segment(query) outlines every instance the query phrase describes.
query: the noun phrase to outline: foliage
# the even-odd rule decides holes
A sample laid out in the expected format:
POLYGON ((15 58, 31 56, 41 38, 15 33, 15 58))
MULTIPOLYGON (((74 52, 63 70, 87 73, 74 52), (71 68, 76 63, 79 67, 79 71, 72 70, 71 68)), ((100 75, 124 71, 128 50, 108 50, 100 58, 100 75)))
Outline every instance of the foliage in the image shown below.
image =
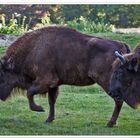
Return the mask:
POLYGON ((41 18, 41 22, 43 25, 50 24, 51 24, 50 15, 49 11, 48 13, 45 14, 44 17, 41 18))
POLYGON ((115 29, 114 25, 110 24, 111 23, 106 23, 106 24, 103 22, 99 22, 95 23, 94 21, 88 20, 88 19, 83 17, 82 15, 79 19, 75 19, 72 21, 68 21, 67 23, 69 26, 84 32, 89 33, 105 32, 114 32, 115 30, 115 29))
MULTIPOLYGON (((140 15, 139 17, 140 9, 140 5, 114 5, 110 4, 112 5, 61 5, 61 6, 59 5, 57 12, 52 12, 52 15, 53 17, 55 13, 56 15, 54 16, 58 17, 61 17, 61 20, 68 21, 72 21, 76 18, 80 18, 80 16, 86 17, 92 21, 93 21, 96 23, 110 23, 120 28, 121 27, 139 27, 140 25, 140 15)), ((59 22, 56 17, 53 21, 54 22, 59 22)))
POLYGON ((64 5, 54 5, 56 6, 52 5, 52 9, 51 7, 49 11, 50 15, 50 19, 52 22, 53 23, 58 24, 62 24, 66 23, 65 17, 62 7, 64 5))
POLYGON ((12 14, 12 18, 10 20, 9 24, 6 24, 6 20, 4 15, 1 15, 0 20, 1 20, 0 29, 0 33, 3 34, 15 34, 17 35, 27 31, 28 29, 29 23, 27 24, 25 24, 26 16, 24 16, 24 17, 21 22, 21 15, 16 13, 14 14, 12 14), (17 19, 15 18, 16 16, 17 18, 17 19))
POLYGON ((6 18, 6 24, 8 24, 11 18, 11 16, 13 13, 17 13, 21 15, 21 22, 24 17, 25 15, 26 17, 25 24, 28 24, 30 22, 29 28, 34 27, 37 23, 41 23, 41 19, 48 10, 49 9, 51 8, 51 5, 39 4, 13 4, 15 5, 11 4, 2 4, 4 5, 0 5, 0 14, 4 14, 6 18), (31 21, 29 20, 32 19, 31 21))
POLYGON ((45 14, 44 15, 41 19, 40 17, 41 21, 41 23, 37 23, 32 29, 35 29, 40 28, 44 26, 47 26, 52 24, 50 17, 50 13, 49 12, 45 14))
POLYGON ((78 19, 82 16, 85 17, 91 21, 94 21, 95 24, 102 23, 107 24, 105 23, 109 23, 113 25, 118 28, 123 27, 123 28, 132 27, 139 27, 140 25, 140 15, 139 17, 140 9, 140 5, 131 4, 127 5, 122 4, 120 5, 112 5, 114 4, 108 5, 101 5, 97 4, 91 5, 86 4, 82 5, 61 5, 43 5, 34 4, 30 5, 1 5, 0 8, 0 14, 4 14, 6 17, 6 23, 10 22, 11 16, 12 14, 16 12, 20 14, 21 14, 21 20, 25 15, 26 17, 25 23, 27 24, 30 20, 31 17, 32 19, 30 24, 30 28, 34 27, 37 23, 41 23, 42 18, 44 18, 44 15, 49 13, 49 16, 51 23, 56 24, 64 24, 68 22, 66 21, 72 21, 76 19, 78 19))

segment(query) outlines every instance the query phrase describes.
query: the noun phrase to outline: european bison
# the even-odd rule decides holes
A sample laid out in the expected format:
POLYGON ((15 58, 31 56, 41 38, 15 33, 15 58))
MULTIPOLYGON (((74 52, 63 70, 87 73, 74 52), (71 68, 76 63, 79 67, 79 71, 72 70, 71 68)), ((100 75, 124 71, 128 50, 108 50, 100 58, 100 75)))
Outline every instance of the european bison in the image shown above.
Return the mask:
MULTIPOLYGON (((91 85, 97 82, 107 93, 109 90, 109 82, 111 71, 111 65, 116 58, 114 55, 114 51, 119 51, 123 53, 128 53, 130 48, 124 43, 119 42, 92 36, 81 33, 73 29, 67 27, 55 26, 50 26, 33 31, 25 34, 16 40, 8 49, 5 55, 1 60, 0 73, 0 100, 6 100, 10 94, 13 88, 18 87, 22 88, 27 90, 27 95, 29 102, 30 109, 34 111, 43 111, 42 107, 35 104, 33 96, 40 93, 44 94, 48 93, 48 97, 50 109, 49 115, 46 121, 46 123, 53 121, 55 116, 55 103, 58 93, 58 89, 60 85, 71 85, 82 86, 91 85)), ((111 127, 116 122, 122 103, 115 100, 115 107, 114 112, 111 119, 107 124, 111 127)))
POLYGON ((136 46, 136 47, 132 52, 132 53, 127 54, 123 55, 117 52, 116 53, 116 54, 118 58, 114 63, 113 66, 113 72, 111 77, 110 88, 110 95, 115 98, 120 98, 118 99, 123 100, 129 105, 133 108, 137 108, 138 104, 140 104, 140 88, 139 90, 140 84, 140 44, 136 46))

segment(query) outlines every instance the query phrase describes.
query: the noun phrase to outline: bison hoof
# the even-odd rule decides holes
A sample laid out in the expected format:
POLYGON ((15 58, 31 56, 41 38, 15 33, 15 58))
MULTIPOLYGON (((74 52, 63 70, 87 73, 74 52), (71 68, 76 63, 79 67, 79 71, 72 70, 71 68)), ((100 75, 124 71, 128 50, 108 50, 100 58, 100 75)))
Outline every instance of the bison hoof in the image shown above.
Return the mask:
POLYGON ((34 111, 41 112, 45 112, 45 110, 40 106, 34 106, 36 107, 32 107, 31 110, 34 111))
POLYGON ((49 123, 53 122, 54 118, 48 118, 45 122, 45 124, 49 124, 49 123))
POLYGON ((117 123, 115 122, 111 122, 111 121, 107 123, 107 127, 110 128, 111 128, 117 123))

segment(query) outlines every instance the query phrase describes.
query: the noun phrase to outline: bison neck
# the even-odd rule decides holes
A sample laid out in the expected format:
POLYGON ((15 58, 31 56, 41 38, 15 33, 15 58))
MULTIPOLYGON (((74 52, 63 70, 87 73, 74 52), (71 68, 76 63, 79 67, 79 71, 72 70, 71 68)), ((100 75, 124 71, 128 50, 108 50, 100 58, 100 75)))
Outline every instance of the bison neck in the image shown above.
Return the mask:
POLYGON ((104 74, 104 75, 100 77, 97 81, 97 82, 107 93, 109 90, 109 82, 110 76, 108 74, 104 74))
POLYGON ((96 69, 95 67, 93 71, 91 68, 88 74, 90 78, 91 77, 98 85, 100 85, 107 93, 109 89, 109 83, 111 71, 111 67, 107 67, 104 69, 100 69, 100 66, 98 70, 97 66, 96 69))

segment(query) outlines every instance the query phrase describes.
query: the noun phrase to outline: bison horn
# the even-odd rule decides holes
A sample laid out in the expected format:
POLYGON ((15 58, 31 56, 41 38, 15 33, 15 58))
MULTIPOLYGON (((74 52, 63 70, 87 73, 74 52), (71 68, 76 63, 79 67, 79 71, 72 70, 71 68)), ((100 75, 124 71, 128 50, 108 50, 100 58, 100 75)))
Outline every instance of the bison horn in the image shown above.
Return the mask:
POLYGON ((122 54, 121 54, 117 51, 115 51, 115 54, 118 59, 119 57, 119 61, 120 60, 122 65, 126 63, 126 61, 122 54))

